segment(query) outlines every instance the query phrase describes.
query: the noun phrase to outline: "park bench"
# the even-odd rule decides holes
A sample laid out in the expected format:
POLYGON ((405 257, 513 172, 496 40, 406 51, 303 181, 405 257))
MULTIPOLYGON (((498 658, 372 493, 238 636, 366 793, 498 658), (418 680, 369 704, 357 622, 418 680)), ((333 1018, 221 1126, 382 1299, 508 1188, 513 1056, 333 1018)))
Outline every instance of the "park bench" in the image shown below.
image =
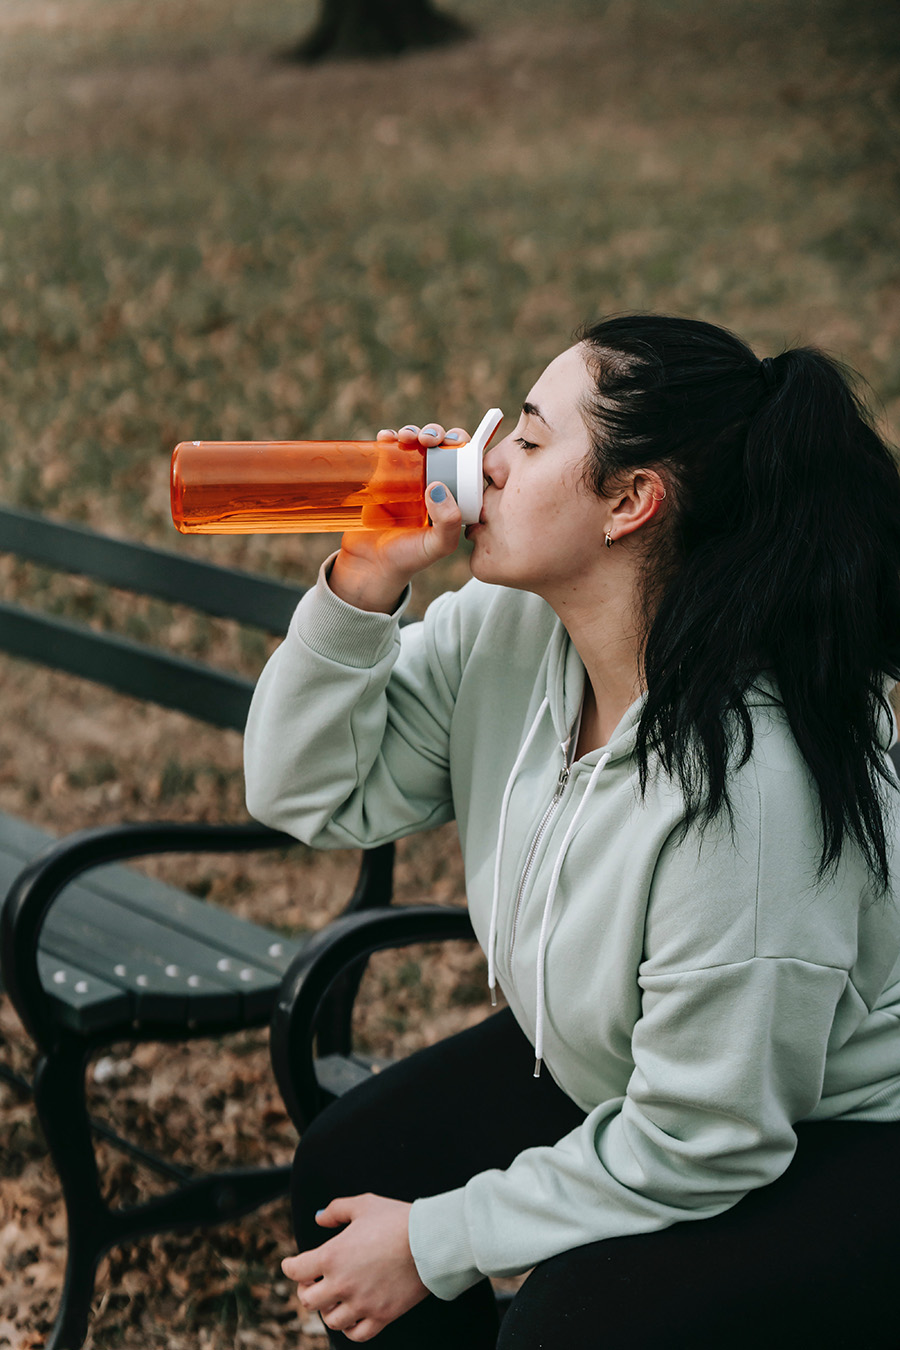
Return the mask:
MULTIPOLYGON (((0 968, 3 985, 39 1054, 32 1085, 0 1066, 2 1076, 31 1091, 64 1196, 68 1227, 67 1269, 60 1307, 47 1350, 75 1350, 85 1338, 97 1264, 108 1247, 157 1232, 187 1229, 235 1219, 287 1191, 288 1167, 235 1168, 203 1177, 139 1149, 87 1115, 85 1076, 88 1058, 116 1041, 183 1040, 215 1036, 269 1023, 282 982, 306 941, 268 930, 122 864, 149 854, 283 849, 296 842, 259 824, 139 823, 89 829, 58 839, 13 816, 0 814, 0 968), (99 1132, 176 1183, 167 1193, 132 1207, 113 1209, 104 1201, 92 1137, 99 1132)), ((284 632, 301 592, 283 583, 105 536, 20 510, 0 508, 0 552, 141 595, 156 597, 279 634, 284 632)), ((249 680, 120 636, 9 603, 0 603, 0 650, 181 712, 215 726, 242 730, 252 690, 249 680)), ((318 1091, 332 1097, 365 1072, 351 1054, 349 1022, 359 963, 335 983, 318 1016, 318 1091)), ((346 913, 390 903, 393 846, 363 854, 359 878, 346 913)), ((279 1083, 291 1077, 273 1049, 279 1083)))

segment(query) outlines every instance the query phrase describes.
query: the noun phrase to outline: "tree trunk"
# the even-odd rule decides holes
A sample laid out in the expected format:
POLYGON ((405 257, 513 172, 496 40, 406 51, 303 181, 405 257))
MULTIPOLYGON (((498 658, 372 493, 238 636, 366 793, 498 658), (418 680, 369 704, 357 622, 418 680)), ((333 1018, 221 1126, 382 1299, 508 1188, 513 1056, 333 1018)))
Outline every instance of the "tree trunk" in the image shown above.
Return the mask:
POLYGON ((314 28, 288 55, 291 59, 308 62, 330 59, 395 56, 405 51, 458 41, 469 35, 469 30, 462 22, 435 9, 431 0, 320 0, 320 13, 314 28))

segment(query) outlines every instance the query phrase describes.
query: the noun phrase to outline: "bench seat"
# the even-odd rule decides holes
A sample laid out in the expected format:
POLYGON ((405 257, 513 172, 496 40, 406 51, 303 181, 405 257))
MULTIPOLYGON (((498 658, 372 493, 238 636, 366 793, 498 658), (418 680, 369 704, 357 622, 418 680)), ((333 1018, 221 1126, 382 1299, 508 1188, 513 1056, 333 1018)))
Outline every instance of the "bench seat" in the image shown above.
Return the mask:
MULTIPOLYGON (((303 944, 300 938, 283 938, 126 865, 104 865, 70 884, 51 908, 42 930, 38 958, 41 981, 61 1024, 74 1031, 96 1033, 148 1022, 188 1025, 198 1033, 221 1026, 223 1021, 254 1026, 267 1017, 286 969, 303 944)), ((48 834, 12 816, 0 816, 0 887, 5 893, 24 865, 56 841, 48 834)))

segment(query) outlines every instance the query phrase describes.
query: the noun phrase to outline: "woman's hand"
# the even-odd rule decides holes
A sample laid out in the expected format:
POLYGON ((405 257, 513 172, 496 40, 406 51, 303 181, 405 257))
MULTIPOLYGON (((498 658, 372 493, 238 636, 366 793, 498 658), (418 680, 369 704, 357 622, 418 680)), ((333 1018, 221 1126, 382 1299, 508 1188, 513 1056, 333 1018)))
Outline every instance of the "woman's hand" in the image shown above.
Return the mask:
POLYGON ((367 1342, 391 1322, 421 1301, 429 1292, 420 1280, 409 1248, 408 1223, 410 1204, 370 1194, 334 1200, 315 1217, 321 1226, 331 1228, 346 1225, 342 1232, 319 1247, 282 1261, 282 1272, 297 1283, 297 1296, 304 1309, 319 1312, 327 1328, 342 1331, 351 1342, 367 1342))
MULTIPOLYGON (((458 545, 462 519, 457 503, 443 484, 427 484, 426 504, 432 524, 422 529, 394 528, 345 532, 329 581, 332 590, 340 598, 361 609, 389 613, 395 608, 406 586, 415 574, 453 552, 458 545)), ((462 446, 470 437, 461 427, 447 431, 433 421, 422 428, 412 425, 405 426, 399 432, 383 431, 378 433, 378 441, 397 441, 402 445, 429 448, 442 444, 462 446)))

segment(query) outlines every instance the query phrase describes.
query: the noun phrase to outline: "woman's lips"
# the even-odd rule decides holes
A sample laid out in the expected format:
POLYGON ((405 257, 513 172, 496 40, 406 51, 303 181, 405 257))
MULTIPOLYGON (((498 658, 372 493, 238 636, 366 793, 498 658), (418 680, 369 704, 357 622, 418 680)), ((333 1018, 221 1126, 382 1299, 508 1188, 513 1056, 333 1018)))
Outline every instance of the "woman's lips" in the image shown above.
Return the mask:
POLYGON ((466 525, 464 533, 466 538, 470 538, 470 532, 486 524, 484 509, 482 508, 478 521, 470 524, 466 525))

